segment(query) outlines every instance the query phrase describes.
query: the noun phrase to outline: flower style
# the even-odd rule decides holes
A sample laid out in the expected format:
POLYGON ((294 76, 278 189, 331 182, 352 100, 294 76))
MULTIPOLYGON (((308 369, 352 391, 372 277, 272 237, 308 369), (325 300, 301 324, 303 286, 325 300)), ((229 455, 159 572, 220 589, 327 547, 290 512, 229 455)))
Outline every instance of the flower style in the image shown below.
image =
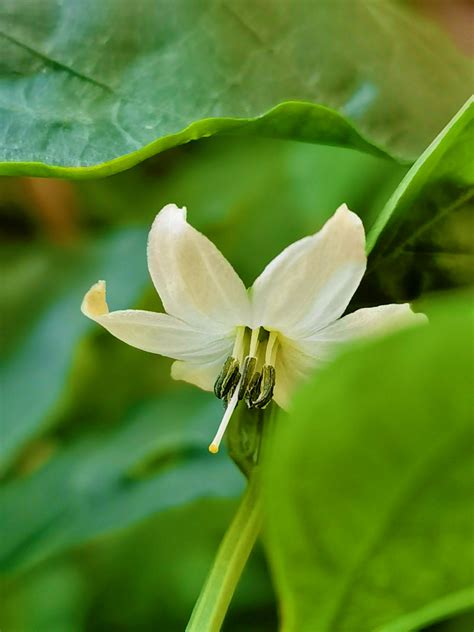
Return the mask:
POLYGON ((148 267, 167 314, 138 310, 108 311, 105 281, 98 281, 85 295, 81 308, 84 314, 98 323, 119 339, 139 349, 174 358, 171 373, 174 379, 187 381, 205 390, 212 391, 228 404, 219 428, 208 450, 216 453, 232 413, 240 400, 244 400, 249 407, 264 408, 273 398, 279 406, 286 408, 295 385, 306 378, 315 368, 327 362, 342 343, 426 319, 425 315, 412 313, 409 304, 394 304, 362 309, 342 317, 366 270, 365 237, 362 221, 343 204, 317 233, 299 240, 282 251, 265 269, 248 292, 232 267, 211 241, 186 222, 186 209, 169 204, 159 212, 151 228, 148 243, 148 267))

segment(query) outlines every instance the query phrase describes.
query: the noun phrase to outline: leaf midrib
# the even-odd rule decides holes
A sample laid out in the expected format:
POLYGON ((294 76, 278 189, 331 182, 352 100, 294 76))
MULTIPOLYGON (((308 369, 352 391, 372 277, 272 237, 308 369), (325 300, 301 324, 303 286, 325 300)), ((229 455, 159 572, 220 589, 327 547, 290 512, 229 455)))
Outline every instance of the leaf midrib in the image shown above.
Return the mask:
MULTIPOLYGON (((128 103, 133 105, 140 109, 145 114, 150 115, 155 113, 155 108, 142 100, 137 100, 132 98, 128 95, 118 92, 116 88, 101 81, 74 68, 70 65, 58 60, 35 48, 30 46, 19 39, 0 30, 0 36, 28 52, 32 55, 42 60, 52 68, 56 68, 101 90, 112 96, 116 99, 115 103, 128 103)), ((15 111, 13 107, 8 110, 15 111)))
POLYGON ((9 35, 2 30, 0 30, 0 35, 8 41, 23 49, 32 55, 42 60, 49 65, 60 69, 70 74, 107 92, 115 95, 117 94, 112 87, 90 76, 85 74, 62 62, 57 60, 38 50, 26 44, 12 35, 9 35))

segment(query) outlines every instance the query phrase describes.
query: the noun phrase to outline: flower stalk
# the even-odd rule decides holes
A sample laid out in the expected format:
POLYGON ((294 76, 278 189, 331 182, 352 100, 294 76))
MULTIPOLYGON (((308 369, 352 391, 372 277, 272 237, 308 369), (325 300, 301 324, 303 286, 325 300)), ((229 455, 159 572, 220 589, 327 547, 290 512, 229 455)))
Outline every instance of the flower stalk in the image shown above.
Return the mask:
POLYGON ((260 531, 261 521, 261 514, 258 481, 258 468, 256 467, 251 474, 247 488, 232 522, 226 533, 220 546, 212 568, 209 574, 192 613, 186 632, 219 632, 223 623, 229 605, 243 570, 260 531))

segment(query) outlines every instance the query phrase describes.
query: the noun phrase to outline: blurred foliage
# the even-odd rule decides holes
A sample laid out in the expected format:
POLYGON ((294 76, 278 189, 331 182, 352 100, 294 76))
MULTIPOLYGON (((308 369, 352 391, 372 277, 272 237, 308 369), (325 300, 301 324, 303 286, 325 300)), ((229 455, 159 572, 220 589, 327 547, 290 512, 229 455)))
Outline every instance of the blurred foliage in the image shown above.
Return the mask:
MULTIPOLYGON (((86 629, 95 632, 106 630, 183 630, 214 556, 216 547, 223 535, 235 509, 234 502, 203 500, 181 508, 171 510, 136 527, 123 534, 110 535, 84 547, 67 557, 51 559, 20 575, 4 581, 2 588, 3 603, 2 628, 14 632, 69 632, 86 629)), ((270 632, 276 628, 274 599, 262 553, 258 548, 249 563, 233 604, 229 631, 270 632)))
POLYGON ((48 415, 63 391, 65 374, 74 349, 80 338, 91 327, 78 310, 78 289, 87 290, 91 278, 104 277, 110 279, 113 284, 119 286, 124 300, 133 302, 145 281, 145 267, 141 260, 146 242, 146 233, 141 230, 132 230, 112 235, 109 239, 84 248, 80 255, 67 263, 70 267, 70 275, 62 280, 65 288, 58 299, 30 329, 26 340, 8 358, 3 367, 1 376, 6 395, 6 403, 3 421, 6 438, 2 443, 1 454, 2 467, 7 466, 27 440, 36 434, 41 425, 47 421, 48 415), (28 397, 24 397, 25 382, 29 385, 28 397), (126 261, 122 260, 124 251, 130 253, 126 261))
POLYGON ((229 461, 222 454, 215 459, 203 458, 219 412, 218 402, 209 403, 207 394, 194 391, 152 402, 130 413, 115 431, 86 437, 51 455, 47 464, 32 475, 12 482, 0 493, 0 512, 4 519, 5 536, 0 547, 0 568, 11 570, 20 565, 25 565, 104 532, 121 528, 155 513, 203 497, 239 495, 243 481, 229 461))
MULTIPOLYGON (((233 136, 204 139, 170 150, 108 179, 66 183, 67 193, 53 180, 4 179, 0 182, 2 347, 4 352, 2 372, 2 490, 0 494, 2 597, 0 627, 8 632, 182 631, 233 510, 244 479, 229 459, 208 456, 204 450, 219 418, 218 404, 208 395, 169 379, 170 361, 123 345, 85 319, 78 310, 85 290, 99 278, 107 278, 111 308, 141 307, 160 311, 161 305, 148 277, 145 248, 147 231, 158 210, 169 201, 188 206, 190 222, 213 239, 249 286, 268 261, 292 241, 316 231, 343 201, 362 217, 366 230, 380 236, 369 263, 382 253, 392 255, 407 236, 440 217, 435 259, 446 256, 453 243, 465 258, 467 271, 472 250, 471 214, 466 191, 471 182, 465 158, 470 137, 457 120, 410 169, 395 162, 348 149, 233 136)), ((288 420, 288 450, 302 450, 288 483, 277 485, 282 503, 301 502, 292 513, 317 530, 322 519, 334 522, 327 536, 345 535, 343 554, 355 555, 358 543, 346 524, 346 512, 363 511, 363 493, 348 498, 348 489, 372 474, 382 503, 391 501, 381 488, 384 478, 370 468, 370 458, 381 459, 394 444, 383 444, 383 428, 419 458, 432 438, 429 427, 452 433, 461 417, 442 425, 439 414, 449 406, 462 405, 450 399, 467 369, 461 362, 469 348, 462 348, 462 303, 448 303, 446 316, 433 314, 433 330, 409 332, 346 356, 313 383, 327 386, 301 392, 298 407, 313 399, 316 412, 288 420), (305 467, 320 471, 310 486, 299 486, 305 467), (340 437, 341 462, 331 458, 328 440, 340 437), (381 421, 363 413, 369 406, 385 411, 388 400, 391 408, 381 421), (334 473, 337 462, 346 479, 358 471, 345 487, 334 473), (413 395, 413 409, 403 408, 405 392, 413 395), (324 500, 324 512, 314 502, 317 490, 324 500), (312 450, 322 458, 303 458, 304 450, 312 450), (326 423, 329 415, 338 415, 339 423, 326 423), (405 386, 402 398, 396 380, 405 386)), ((432 108, 431 83, 420 85, 421 108, 401 94, 389 116, 382 100, 371 111, 350 72, 361 61, 341 48, 346 67, 331 87, 344 94, 346 113, 371 128, 378 139, 412 152, 436 125, 447 124, 448 89, 435 90, 443 104, 432 108), (402 100, 415 118, 397 115, 402 100)), ((415 256, 398 259, 357 294, 355 302, 364 305, 416 296, 425 310, 431 310, 427 293, 472 283, 469 274, 446 275, 442 265, 430 265, 430 284, 419 283, 421 247, 415 256)), ((264 632, 277 629, 277 608, 262 550, 254 553, 233 601, 224 629, 230 632, 264 632)), ((377 45, 372 52, 361 23, 356 24, 365 58, 390 95, 399 94, 390 80, 397 75, 407 90, 427 64, 434 82, 444 86, 451 53, 443 60, 443 72, 432 65, 441 53, 421 46, 416 56, 421 68, 410 66, 405 74, 379 61, 377 45)), ((448 469, 453 478, 465 446, 437 476, 438 486, 431 496, 423 489, 419 501, 435 503, 443 535, 451 547, 447 561, 463 568, 464 549, 446 518, 462 496, 449 498, 448 469)), ((432 632, 451 632, 471 625, 465 617, 435 624, 432 632)), ((411 590, 432 574, 401 576, 400 591, 411 590)), ((300 557, 320 579, 323 562, 312 556, 315 550, 300 557)), ((63 81, 65 70, 48 65, 47 81, 63 81)), ((398 483, 395 464, 386 487, 392 494, 398 483)), ((287 553, 303 541, 290 532, 287 553)), ((429 27, 413 26, 412 37, 422 30, 429 43, 429 27)), ((446 578, 446 585, 458 584, 457 568, 446 578)), ((407 42, 394 52, 404 57, 413 43, 407 42)), ((54 94, 35 93, 62 108, 54 94)), ((31 31, 30 14, 17 27, 31 31)), ((79 102, 76 81, 70 81, 75 103, 79 102)), ((303 136, 304 128, 299 127, 286 135, 303 136)), ((379 20, 381 13, 373 4, 372 19, 379 20)), ((288 523, 278 519, 274 525, 284 531, 288 523)), ((381 50, 394 47, 389 36, 381 50)), ((427 554, 422 535, 419 550, 427 554)), ((406 563, 406 553, 395 561, 406 563)), ((283 591, 276 572, 278 593, 283 591)))
MULTIPOLYGON (((2 496, 2 513, 7 530, 2 543, 3 570, 24 569, 5 583, 4 627, 32 632, 55 630, 149 629, 159 622, 167 630, 182 630, 233 507, 229 500, 199 500, 178 510, 171 507, 204 497, 235 497, 241 485, 238 473, 230 463, 205 460, 203 450, 219 416, 211 399, 169 379, 169 361, 124 346, 83 319, 78 310, 84 290, 98 278, 108 278, 112 307, 140 306, 160 310, 160 302, 147 277, 145 254, 146 229, 161 206, 170 201, 188 206, 190 220, 219 246, 249 285, 273 255, 300 236, 316 231, 343 200, 360 215, 369 229, 407 169, 393 163, 348 150, 269 140, 211 139, 173 150, 134 169, 111 178, 74 184, 72 192, 79 211, 74 242, 53 245, 43 218, 35 216, 22 199, 22 181, 4 181, 2 212, 5 248, 2 256, 8 282, 2 289, 6 359, 4 370, 11 381, 8 391, 15 404, 6 410, 17 438, 2 496), (169 412, 170 402, 184 410, 176 427, 169 412), (56 598, 43 602, 37 595, 52 589, 56 598), (116 611, 118 593, 130 606, 116 611)), ((263 559, 258 555, 246 572, 229 616, 229 630, 275 630, 275 608, 263 559)))
MULTIPOLYGON (((24 192, 24 181, 2 181, 3 269, 8 282, 2 286, 4 371, 9 380, 6 393, 14 403, 5 408, 10 448, 0 500, 4 534, 1 546, 5 601, 1 626, 16 631, 149 629, 161 622, 162 630, 182 630, 234 506, 229 500, 202 500, 198 498, 236 497, 244 480, 230 461, 210 459, 204 449, 219 416, 213 398, 169 379, 170 361, 124 346, 85 319, 78 310, 84 292, 97 278, 107 278, 112 308, 138 306, 158 310, 162 308, 146 272, 145 232, 159 209, 171 200, 188 206, 190 220, 216 242, 249 285, 269 260, 293 240, 318 229, 340 203, 346 201, 371 224, 406 169, 390 162, 351 151, 272 140, 236 139, 211 139, 178 148, 115 177, 70 185, 76 213, 63 212, 74 226, 74 239, 63 244, 24 192), (178 420, 170 416, 170 405, 183 411, 178 420), (118 593, 130 606, 117 610, 118 593), (55 596, 42 602, 40 595, 52 589, 55 596)), ((229 630, 273 630, 276 626, 275 606, 263 558, 257 555, 245 574, 229 615, 229 630)), ((43 181, 46 197, 55 195, 54 181, 43 181)))
POLYGON ((434 290, 445 289, 472 284, 474 280, 474 244, 472 238, 474 231, 474 155, 472 150, 474 142, 474 100, 471 99, 422 155, 408 172, 387 203, 369 234, 367 244, 370 255, 367 273, 359 294, 383 302, 394 300, 412 300, 422 294, 434 290))

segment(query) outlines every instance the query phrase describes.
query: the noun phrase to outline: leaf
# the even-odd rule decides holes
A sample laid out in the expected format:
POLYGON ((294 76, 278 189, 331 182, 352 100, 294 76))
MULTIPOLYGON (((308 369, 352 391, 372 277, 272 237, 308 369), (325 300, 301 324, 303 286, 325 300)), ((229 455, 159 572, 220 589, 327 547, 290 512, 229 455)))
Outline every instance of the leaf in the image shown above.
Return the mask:
POLYGON ((2 440, 0 450, 1 469, 5 469, 13 460, 21 448, 45 426, 57 403, 65 384, 75 348, 83 335, 94 326, 81 314, 80 307, 83 296, 92 283, 99 278, 106 278, 113 289, 112 295, 119 305, 131 305, 143 290, 148 277, 146 266, 146 232, 140 229, 129 229, 117 233, 109 238, 101 241, 73 258, 75 265, 68 262, 70 268, 69 285, 54 304, 42 316, 19 347, 9 354, 2 366, 1 381, 4 394, 2 422, 2 440), (124 261, 124 251, 128 255, 124 261))
POLYGON ((458 632, 461 630, 469 630, 474 629, 474 610, 471 610, 465 613, 441 621, 428 628, 423 628, 423 632, 458 632))
POLYGON ((49 632, 79 632, 84 626, 84 612, 86 604, 85 593, 90 581, 83 577, 72 561, 63 561, 41 568, 18 581, 15 586, 13 582, 4 582, 2 586, 2 611, 1 616, 3 629, 12 630, 36 631, 45 630, 49 632))
POLYGON ((474 228, 472 224, 474 196, 474 158, 472 152, 472 145, 474 141, 474 100, 470 99, 410 169, 385 206, 368 236, 367 247, 370 254, 367 274, 362 292, 374 295, 374 285, 383 300, 407 300, 429 291, 471 284, 474 280, 474 241, 472 237, 474 228))
POLYGON ((123 170, 160 151, 188 141, 219 133, 257 134, 340 145, 381 154, 380 146, 403 158, 414 159, 469 95, 470 65, 435 26, 418 13, 389 0, 336 3, 331 1, 289 3, 267 0, 264 8, 246 0, 231 3, 221 0, 205 5, 184 0, 171 4, 166 0, 131 3, 127 0, 103 0, 99 7, 94 0, 83 0, 79 8, 75 0, 31 0, 26 12, 16 0, 3 0, 0 10, 0 35, 3 47, 0 92, 2 118, 4 125, 1 159, 3 174, 75 177, 106 175, 123 170))
POLYGON ((41 469, 26 479, 18 479, 4 486, 0 496, 3 534, 0 550, 0 567, 5 571, 27 566, 57 552, 84 542, 107 532, 122 529, 158 512, 201 498, 236 496, 241 491, 242 481, 236 469, 225 456, 211 457, 206 449, 215 429, 219 403, 197 389, 190 389, 178 396, 163 397, 131 413, 119 428, 102 435, 85 437, 59 452, 41 469), (195 450, 195 455, 183 460, 178 457, 185 451, 195 450))
POLYGON ((281 604, 284 632, 345 632, 360 630, 383 632, 408 632, 473 606, 473 559, 471 515, 472 463, 472 353, 467 343, 472 333, 472 309, 470 299, 458 298, 432 309, 431 324, 398 333, 382 340, 361 344, 337 359, 330 367, 315 376, 295 400, 289 419, 280 419, 271 453, 266 463, 267 547, 281 604))

